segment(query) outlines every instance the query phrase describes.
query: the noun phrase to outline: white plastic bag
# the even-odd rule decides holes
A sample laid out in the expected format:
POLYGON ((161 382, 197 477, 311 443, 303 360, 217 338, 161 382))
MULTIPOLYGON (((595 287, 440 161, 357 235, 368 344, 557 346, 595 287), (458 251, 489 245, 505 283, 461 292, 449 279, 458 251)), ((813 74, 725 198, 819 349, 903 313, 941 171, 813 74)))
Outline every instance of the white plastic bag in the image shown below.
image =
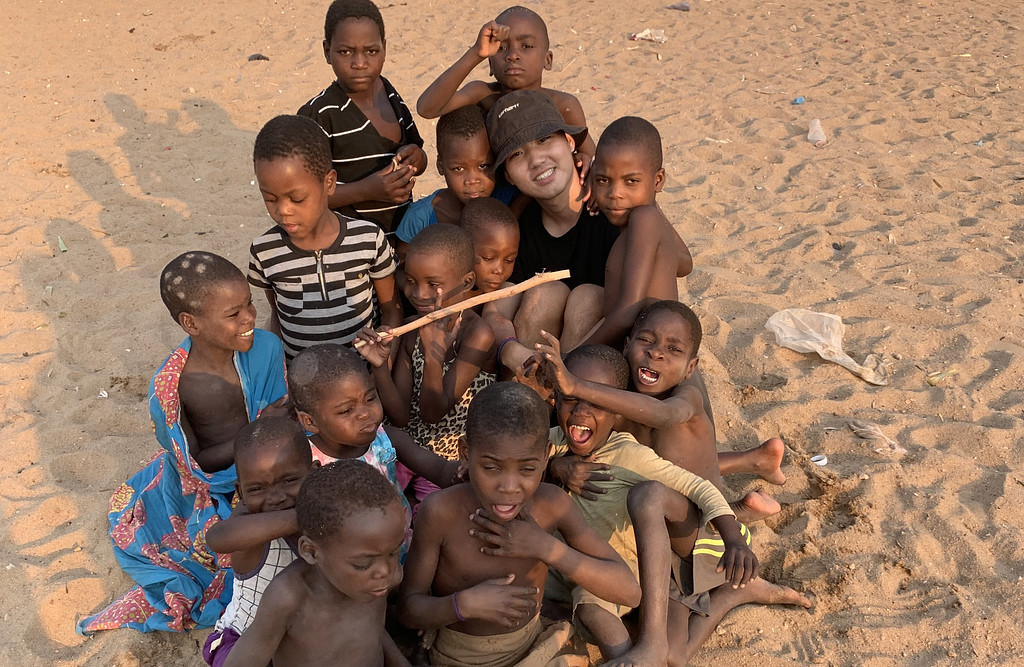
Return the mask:
POLYGON ((802 353, 814 352, 824 359, 838 364, 870 383, 877 385, 886 385, 888 381, 888 373, 880 356, 871 353, 866 357, 863 365, 856 362, 843 351, 842 344, 845 327, 838 316, 801 309, 786 309, 776 313, 769 318, 764 327, 775 334, 776 343, 784 347, 802 353))

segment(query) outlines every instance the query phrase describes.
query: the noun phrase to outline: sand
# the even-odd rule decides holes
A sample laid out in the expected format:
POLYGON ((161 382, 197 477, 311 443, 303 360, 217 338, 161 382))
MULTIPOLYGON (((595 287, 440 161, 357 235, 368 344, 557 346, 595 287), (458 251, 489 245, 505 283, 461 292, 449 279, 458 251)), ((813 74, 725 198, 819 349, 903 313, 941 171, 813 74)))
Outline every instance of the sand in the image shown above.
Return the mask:
MULTIPOLYGON (((659 201, 693 251, 695 271, 680 284, 707 329, 701 362, 713 396, 722 449, 743 449, 775 434, 786 440, 785 486, 770 488, 785 508, 754 529, 765 577, 816 594, 815 611, 746 607, 729 615, 695 661, 708 665, 1019 664, 1024 660, 1022 506, 1024 271, 1024 132, 1020 118, 1024 12, 1015 2, 732 2, 693 0, 689 13, 666 9, 667 1, 530 3, 548 20, 555 62, 544 83, 578 95, 595 135, 616 117, 636 113, 656 122, 664 137, 668 183, 659 201), (885 355, 893 381, 873 387, 835 365, 778 347, 762 326, 771 313, 791 306, 839 314, 847 324, 845 347, 858 361, 871 352, 885 355), (901 458, 878 453, 845 426, 851 418, 876 423, 908 452, 901 458), (665 29, 668 43, 631 42, 627 35, 647 27, 665 29), (804 137, 812 118, 820 118, 830 142, 818 149, 804 137), (959 372, 931 387, 925 375, 952 368, 959 372), (826 468, 808 462, 817 452, 829 455, 826 468)), ((0 664, 196 664, 204 632, 176 635, 107 632, 88 639, 74 634, 75 619, 100 608, 130 585, 112 557, 105 512, 109 494, 156 450, 145 402, 149 377, 182 335, 158 301, 157 273, 167 260, 188 248, 212 250, 244 266, 250 239, 271 224, 252 181, 251 148, 256 131, 270 116, 293 111, 331 81, 320 47, 325 2, 168 3, 5 2, 0 86, 7 108, 0 135, 5 193, 0 206, 2 315, 0 553, 0 664)), ((386 73, 409 102, 472 42, 480 25, 504 5, 411 1, 382 4, 389 35, 386 73)), ((442 183, 431 165, 415 191, 424 196, 442 183)), ((735 493, 768 486, 749 476, 729 479, 735 493)), ((432 122, 420 122, 430 157, 434 156, 432 122)))

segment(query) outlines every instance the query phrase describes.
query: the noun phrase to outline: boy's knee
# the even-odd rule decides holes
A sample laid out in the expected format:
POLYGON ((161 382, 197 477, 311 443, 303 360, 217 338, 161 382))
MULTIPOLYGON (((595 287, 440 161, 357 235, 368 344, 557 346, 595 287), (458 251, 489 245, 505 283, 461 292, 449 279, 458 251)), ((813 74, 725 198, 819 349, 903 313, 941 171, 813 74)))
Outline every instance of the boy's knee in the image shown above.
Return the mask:
POLYGON ((627 499, 627 508, 630 514, 634 516, 650 513, 664 515, 665 502, 668 489, 660 482, 649 480, 634 485, 630 490, 627 499))
POLYGON ((568 295, 565 308, 567 316, 571 315, 596 314, 599 318, 603 313, 603 299, 604 288, 591 284, 582 284, 573 289, 568 295))

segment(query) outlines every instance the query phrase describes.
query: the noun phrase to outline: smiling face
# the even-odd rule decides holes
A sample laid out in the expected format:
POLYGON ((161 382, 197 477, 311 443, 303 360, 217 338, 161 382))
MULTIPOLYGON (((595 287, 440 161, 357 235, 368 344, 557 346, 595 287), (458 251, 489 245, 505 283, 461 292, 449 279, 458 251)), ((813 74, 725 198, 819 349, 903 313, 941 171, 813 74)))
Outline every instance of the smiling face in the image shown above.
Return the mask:
POLYGON ((316 237, 335 218, 328 206, 328 197, 334 192, 336 184, 336 174, 332 169, 322 180, 316 177, 298 156, 268 160, 258 160, 254 162, 256 178, 267 209, 274 222, 281 226, 293 242, 299 244, 316 237))
POLYGON ((282 510, 293 508, 300 488, 311 467, 309 457, 297 449, 294 443, 287 441, 260 444, 244 451, 236 460, 237 481, 236 488, 249 514, 282 510))
POLYGON ((409 251, 406 257, 405 266, 406 278, 402 287, 406 297, 421 315, 431 312, 436 309, 437 291, 441 290, 443 306, 453 303, 453 299, 464 293, 473 283, 475 278, 473 272, 461 275, 442 253, 409 251))
POLYGON ((499 23, 509 26, 509 38, 501 43, 498 51, 489 58, 490 71, 504 91, 534 88, 540 88, 544 70, 551 70, 552 58, 545 29, 537 17, 516 13, 511 13, 499 18, 499 23))
POLYGON ((325 582, 351 600, 364 603, 385 597, 389 591, 397 587, 402 578, 402 569, 399 563, 399 551, 405 536, 405 511, 397 500, 382 508, 355 510, 344 519, 344 524, 330 536, 316 542, 305 535, 300 538, 299 551, 306 562, 317 567, 325 582))
POLYGON ((469 137, 450 136, 439 149, 437 168, 439 172, 444 178, 447 186, 462 204, 471 199, 490 196, 494 189, 494 156, 487 138, 486 132, 481 131, 469 137))
POLYGON ((376 23, 369 17, 343 19, 336 25, 330 41, 325 40, 323 44, 325 57, 331 65, 340 87, 348 94, 371 92, 381 73, 385 61, 386 47, 376 23))
POLYGON ((632 382, 639 393, 656 396, 667 394, 692 374, 698 363, 698 357, 693 355, 692 335, 688 323, 678 314, 666 311, 657 311, 649 314, 638 325, 627 340, 624 354, 630 366, 632 382))
POLYGON ((476 284, 480 292, 492 292, 500 288, 510 277, 518 254, 519 234, 517 227, 498 224, 485 224, 472 232, 475 255, 474 271, 476 278, 476 284))
POLYGON ((569 189, 572 179, 577 178, 573 158, 574 143, 571 137, 559 131, 519 146, 509 154, 504 163, 507 179, 524 194, 538 200, 551 200, 557 198, 569 189))
POLYGON ((660 192, 664 183, 664 169, 655 169, 648 158, 637 148, 629 145, 618 143, 604 146, 599 145, 591 171, 592 177, 592 193, 600 209, 612 224, 623 225, 628 221, 630 211, 638 206, 655 204, 655 194, 660 192))
POLYGON ((371 444, 383 419, 383 409, 373 380, 369 373, 348 373, 335 379, 332 386, 325 391, 312 413, 299 411, 299 421, 307 431, 318 434, 327 445, 361 447, 371 444))
POLYGON ((504 522, 514 519, 524 507, 528 506, 534 494, 542 481, 547 462, 547 447, 545 438, 531 440, 518 437, 496 435, 464 448, 463 458, 467 459, 470 482, 477 499, 489 518, 504 522))
MULTIPOLYGON (((558 392, 555 404, 557 417, 572 452, 581 456, 588 456, 598 447, 607 442, 617 417, 616 413, 609 412, 576 397, 564 395, 558 392)), ((582 380, 617 387, 616 375, 613 369, 595 359, 582 358, 568 365, 568 370, 582 380)))
POLYGON ((256 310, 252 302, 251 289, 244 278, 222 281, 209 289, 200 313, 182 313, 178 318, 185 330, 194 340, 218 349, 242 352, 248 352, 252 347, 256 314, 256 310))

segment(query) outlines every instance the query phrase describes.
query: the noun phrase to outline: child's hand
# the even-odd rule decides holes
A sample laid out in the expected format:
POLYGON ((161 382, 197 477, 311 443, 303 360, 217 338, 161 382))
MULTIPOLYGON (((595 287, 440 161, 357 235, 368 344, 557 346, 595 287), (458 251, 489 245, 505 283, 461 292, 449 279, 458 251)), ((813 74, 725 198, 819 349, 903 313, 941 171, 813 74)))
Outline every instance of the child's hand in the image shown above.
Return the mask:
POLYGON ((725 572, 727 580, 734 589, 744 587, 747 582, 757 577, 759 570, 759 563, 756 556, 747 545, 740 531, 738 522, 731 516, 717 518, 712 522, 718 530, 725 545, 725 551, 716 569, 718 573, 725 572))
POLYGON ((466 619, 478 619, 513 628, 522 620, 530 618, 540 610, 535 596, 539 593, 537 587, 511 586, 516 576, 510 573, 507 577, 488 580, 457 593, 456 603, 461 616, 466 619))
MULTIPOLYGON (((462 322, 462 312, 455 316, 451 316, 434 321, 422 327, 419 333, 425 355, 432 354, 443 362, 456 339, 462 322)), ((435 307, 438 311, 442 308, 443 294, 442 290, 438 287, 435 298, 435 307)))
POLYGON ((548 341, 548 346, 538 342, 535 346, 537 359, 541 364, 545 380, 564 395, 574 395, 577 389, 577 378, 569 372, 563 363, 558 339, 542 329, 541 336, 548 341))
POLYGON ((395 337, 388 335, 381 335, 390 333, 391 328, 385 326, 378 332, 369 327, 364 327, 357 335, 357 340, 361 340, 365 343, 356 349, 376 369, 388 363, 395 337))
POLYGON ((533 519, 524 510, 513 520, 506 524, 501 524, 486 517, 481 508, 469 517, 479 527, 469 530, 470 535, 485 544, 479 548, 483 554, 504 557, 546 560, 549 550, 544 548, 544 544, 550 544, 551 536, 539 527, 533 519))
POLYGON ((611 468, 608 464, 588 462, 576 455, 555 457, 549 463, 549 474, 568 488, 572 492, 587 500, 596 500, 598 495, 607 493, 606 489, 594 485, 593 482, 610 481, 614 479, 613 475, 607 472, 611 468))
POLYGON ((287 394, 274 402, 266 406, 260 413, 258 418, 269 417, 276 417, 295 418, 294 405, 290 402, 290 398, 287 394))
POLYGON ((420 171, 421 167, 419 165, 426 165, 426 154, 417 144, 408 144, 399 148, 396 152, 396 159, 399 165, 408 166, 413 167, 413 177, 420 171))
POLYGON ((479 33, 474 47, 478 56, 482 59, 486 59, 498 52, 501 42, 508 39, 510 27, 498 23, 492 20, 483 26, 479 33))
POLYGON ((414 185, 415 168, 411 165, 398 162, 396 157, 395 160, 382 169, 366 177, 371 190, 369 198, 379 201, 398 203, 403 203, 409 199, 414 185))

